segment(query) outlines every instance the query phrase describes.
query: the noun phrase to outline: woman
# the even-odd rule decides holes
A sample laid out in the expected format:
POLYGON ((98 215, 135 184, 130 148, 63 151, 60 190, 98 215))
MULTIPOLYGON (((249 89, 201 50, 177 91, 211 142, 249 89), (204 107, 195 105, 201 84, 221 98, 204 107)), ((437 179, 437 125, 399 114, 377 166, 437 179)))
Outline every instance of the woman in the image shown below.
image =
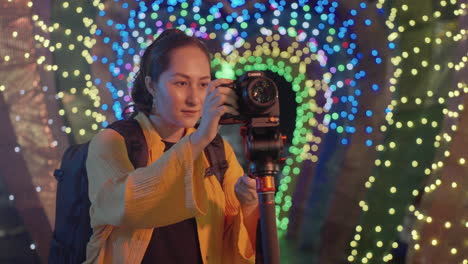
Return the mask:
POLYGON ((237 114, 237 98, 232 89, 224 86, 233 81, 225 79, 210 80, 210 56, 205 46, 198 39, 185 35, 181 30, 166 30, 149 46, 142 57, 140 70, 134 84, 132 96, 139 112, 135 118, 141 126, 148 145, 149 154, 147 167, 135 169, 129 160, 123 137, 113 129, 106 129, 97 134, 91 141, 86 165, 89 179, 89 196, 91 203, 90 215, 93 234, 87 246, 87 263, 255 263, 255 233, 259 216, 258 203, 254 180, 244 175, 231 147, 225 141, 226 157, 229 164, 222 186, 215 176, 204 177, 205 169, 210 167, 203 150, 216 135, 220 118, 225 113, 237 114), (197 130, 193 128, 201 116, 201 122, 197 130))

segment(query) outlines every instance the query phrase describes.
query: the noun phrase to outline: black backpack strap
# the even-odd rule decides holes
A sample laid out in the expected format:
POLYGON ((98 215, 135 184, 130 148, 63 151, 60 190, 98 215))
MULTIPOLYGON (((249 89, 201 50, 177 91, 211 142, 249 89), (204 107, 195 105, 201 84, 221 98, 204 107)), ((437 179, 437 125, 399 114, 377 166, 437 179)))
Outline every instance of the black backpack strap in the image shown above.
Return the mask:
POLYGON ((148 148, 146 140, 142 130, 137 120, 132 118, 133 119, 120 120, 113 123, 107 127, 114 130, 124 137, 126 145, 129 158, 135 168, 145 167, 147 165, 148 157, 148 148))
POLYGON ((224 175, 228 167, 228 163, 226 159, 225 148, 223 139, 218 133, 213 140, 205 149, 205 154, 209 160, 210 166, 207 170, 206 175, 215 175, 219 181, 222 187, 224 175))

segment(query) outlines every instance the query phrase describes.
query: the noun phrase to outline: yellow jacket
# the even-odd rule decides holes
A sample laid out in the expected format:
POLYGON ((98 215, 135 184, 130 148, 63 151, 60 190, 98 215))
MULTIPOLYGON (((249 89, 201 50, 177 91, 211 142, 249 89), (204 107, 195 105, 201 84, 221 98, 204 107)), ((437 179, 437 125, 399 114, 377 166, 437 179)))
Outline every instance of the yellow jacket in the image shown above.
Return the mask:
MULTIPOLYGON (((147 167, 135 169, 129 160, 124 140, 118 133, 108 130, 101 131, 91 140, 86 164, 89 181, 89 197, 91 202, 90 215, 93 234, 87 246, 87 259, 84 263, 140 263, 152 236, 153 228, 173 224, 192 217, 196 219, 201 254, 204 264, 235 263, 255 263, 255 253, 243 221, 242 211, 234 191, 234 184, 244 173, 236 158, 231 146, 225 141, 226 158, 229 164, 222 187, 215 176, 204 177, 205 171, 210 165, 203 152, 193 161, 191 145, 188 135, 196 129, 188 129, 186 135, 169 150, 163 153, 164 144, 146 115, 140 113, 136 117, 142 129, 148 145, 149 155, 147 167)), ((183 254, 183 248, 179 252, 183 254)))

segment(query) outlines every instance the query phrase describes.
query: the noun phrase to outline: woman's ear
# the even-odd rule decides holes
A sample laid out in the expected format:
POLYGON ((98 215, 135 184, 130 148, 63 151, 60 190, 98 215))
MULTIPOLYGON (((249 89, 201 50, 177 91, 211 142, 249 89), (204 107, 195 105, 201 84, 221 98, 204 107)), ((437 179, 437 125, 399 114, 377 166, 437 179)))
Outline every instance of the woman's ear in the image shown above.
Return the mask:
POLYGON ((145 86, 147 90, 153 97, 154 99, 155 93, 155 87, 154 83, 151 78, 150 76, 145 76, 145 86))

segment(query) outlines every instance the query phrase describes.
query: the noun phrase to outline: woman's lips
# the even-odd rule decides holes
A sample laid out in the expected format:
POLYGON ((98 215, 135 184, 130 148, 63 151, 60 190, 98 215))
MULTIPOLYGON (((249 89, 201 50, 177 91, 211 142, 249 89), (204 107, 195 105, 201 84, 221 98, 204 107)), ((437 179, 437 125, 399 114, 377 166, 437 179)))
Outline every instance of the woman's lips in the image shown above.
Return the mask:
POLYGON ((186 110, 182 110, 183 113, 186 114, 194 115, 198 113, 199 111, 186 110))

